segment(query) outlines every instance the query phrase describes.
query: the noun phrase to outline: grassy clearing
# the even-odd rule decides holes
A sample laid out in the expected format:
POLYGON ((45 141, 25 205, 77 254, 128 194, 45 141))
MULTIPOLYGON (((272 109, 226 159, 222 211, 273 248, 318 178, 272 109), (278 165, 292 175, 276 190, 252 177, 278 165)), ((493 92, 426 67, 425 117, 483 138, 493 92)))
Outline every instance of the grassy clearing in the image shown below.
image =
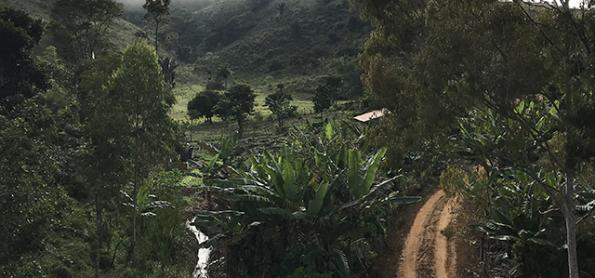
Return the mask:
MULTIPOLYGON (((187 116, 187 103, 199 93, 205 90, 204 86, 200 84, 183 84, 178 86, 174 89, 174 93, 176 100, 176 102, 172 109, 171 116, 174 120, 182 122, 188 122, 192 121, 187 116)), ((257 117, 265 118, 271 115, 271 112, 265 104, 265 98, 273 92, 266 92, 262 90, 256 90, 255 92, 256 96, 255 103, 254 115, 258 115, 257 117)), ((307 94, 293 94, 294 99, 291 104, 298 107, 298 114, 309 114, 313 112, 313 104, 311 100, 311 95, 307 94)), ((204 121, 200 120, 191 122, 195 123, 201 123, 204 121)), ((214 117, 214 121, 220 121, 220 120, 214 117)))
MULTIPOLYGON (((312 96, 308 94, 299 94, 295 93, 297 94, 292 94, 293 98, 294 98, 291 104, 297 107, 298 114, 309 114, 313 112, 312 96)), ((255 114, 259 114, 265 117, 271 115, 271 111, 269 109, 265 104, 265 100, 268 95, 274 92, 265 92, 260 90, 256 90, 255 110, 255 114)))
MULTIPOLYGON (((242 146, 253 151, 256 151, 279 144, 288 135, 284 132, 279 132, 277 128, 277 124, 272 118, 261 120, 251 120, 246 123, 244 136, 241 142, 242 146)), ((202 123, 193 123, 190 127, 189 131, 187 135, 189 140, 194 143, 201 142, 217 142, 223 139, 234 135, 238 125, 234 121, 223 122, 219 121, 212 124, 202 123)), ((350 120, 358 112, 354 111, 334 111, 323 114, 307 114, 297 116, 286 121, 285 127, 299 127, 314 122, 321 121, 324 119, 350 120)))
POLYGON ((174 95, 176 99, 176 103, 174 105, 170 114, 172 118, 176 121, 191 121, 187 116, 187 104, 194 98, 196 94, 204 90, 204 86, 197 84, 185 84, 177 86, 174 90, 174 95))
MULTIPOLYGON (((174 89, 174 94, 176 98, 176 103, 173 108, 171 116, 176 121, 189 123, 189 129, 186 137, 191 143, 206 142, 219 142, 222 138, 226 138, 234 135, 237 130, 237 123, 233 121, 222 122, 220 118, 215 117, 212 124, 205 123, 204 120, 190 120, 187 116, 187 103, 198 93, 204 90, 204 86, 197 84, 183 84, 174 89)), ((254 113, 245 124, 245 133, 240 144, 246 151, 253 152, 273 148, 285 140, 287 133, 278 131, 277 124, 271 116, 271 112, 265 105, 266 96, 272 93, 270 89, 260 87, 255 90, 256 96, 254 113)), ((298 106, 298 114, 296 117, 289 119, 285 122, 285 127, 298 127, 306 125, 310 122, 320 121, 324 118, 344 119, 348 120, 359 112, 357 111, 337 111, 327 112, 323 114, 314 114, 313 111, 312 95, 307 93, 292 93, 293 98, 292 105, 298 106)))

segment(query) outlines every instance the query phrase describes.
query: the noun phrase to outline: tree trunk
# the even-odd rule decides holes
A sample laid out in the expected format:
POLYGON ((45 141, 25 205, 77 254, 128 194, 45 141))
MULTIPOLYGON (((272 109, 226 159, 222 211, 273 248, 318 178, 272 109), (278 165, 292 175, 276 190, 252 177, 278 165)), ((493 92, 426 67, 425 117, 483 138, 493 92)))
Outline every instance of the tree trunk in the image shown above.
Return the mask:
POLYGON ((94 249, 95 260, 94 264, 95 272, 95 278, 99 278, 100 276, 100 257, 102 237, 103 237, 101 229, 102 223, 102 212, 97 194, 95 194, 95 208, 96 216, 95 214, 96 222, 96 240, 94 249))
POLYGON ((135 266, 135 251, 137 239, 137 213, 138 215, 137 206, 137 202, 138 184, 135 182, 133 185, 133 193, 132 197, 133 205, 132 226, 131 242, 128 251, 128 261, 132 264, 130 265, 135 266))
POLYGON ((132 195, 133 201, 133 229, 132 246, 131 250, 133 264, 134 266, 135 258, 135 250, 137 239, 137 224, 138 204, 137 196, 138 192, 138 184, 135 183, 133 191, 133 197, 132 195))
POLYGON ((576 235, 577 231, 576 221, 576 217, 574 213, 574 195, 575 187, 573 170, 566 170, 566 182, 563 193, 561 206, 566 225, 567 243, 567 250, 569 278, 579 278, 579 273, 577 249, 576 235))
POLYGON ((158 34, 160 22, 161 21, 157 20, 154 22, 156 23, 155 26, 155 41, 154 39, 155 49, 157 54, 159 57, 158 48, 158 34))
POLYGON ((280 118, 278 121, 278 126, 279 130, 282 130, 283 128, 283 119, 280 118))
POLYGON ((239 119, 237 120, 238 126, 238 138, 242 138, 244 126, 242 125, 244 125, 243 121, 244 123, 243 119, 239 119))
MULTIPOLYGON (((568 267, 569 278, 579 278, 579 273, 577 249, 576 235, 577 231, 576 218, 574 213, 575 207, 575 176, 574 172, 578 164, 577 157, 577 152, 578 140, 577 131, 569 119, 576 115, 577 104, 581 103, 580 96, 580 91, 572 85, 571 80, 576 76, 574 76, 573 45, 570 32, 565 32, 564 39, 565 54, 562 66, 565 82, 563 87, 566 94, 566 103, 561 104, 561 107, 565 107, 566 121, 564 122, 566 131, 566 140, 565 147, 566 155, 563 168, 566 181, 562 190, 561 203, 561 207, 566 226, 566 236, 568 267)), ((569 7, 569 0, 562 0, 563 13, 568 17, 566 24, 573 21, 573 17, 572 12, 569 7)))

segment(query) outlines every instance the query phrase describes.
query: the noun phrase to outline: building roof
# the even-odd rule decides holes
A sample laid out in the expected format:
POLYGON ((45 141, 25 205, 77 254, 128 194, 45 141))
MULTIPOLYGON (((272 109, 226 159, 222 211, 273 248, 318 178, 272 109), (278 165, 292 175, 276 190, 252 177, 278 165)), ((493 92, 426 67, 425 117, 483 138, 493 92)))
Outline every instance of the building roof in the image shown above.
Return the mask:
POLYGON ((372 120, 377 119, 382 117, 388 113, 388 110, 386 109, 379 109, 381 110, 376 110, 365 113, 354 117, 354 119, 360 122, 368 122, 372 120))

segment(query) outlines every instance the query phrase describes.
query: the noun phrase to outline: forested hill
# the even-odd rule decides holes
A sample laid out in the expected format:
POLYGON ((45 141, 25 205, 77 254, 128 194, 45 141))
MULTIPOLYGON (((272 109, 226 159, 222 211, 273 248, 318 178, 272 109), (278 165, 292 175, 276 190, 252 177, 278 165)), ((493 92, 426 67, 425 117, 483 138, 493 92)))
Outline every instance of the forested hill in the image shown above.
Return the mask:
MULTIPOLYGON (((164 45, 182 62, 195 64, 203 72, 211 67, 227 66, 237 73, 253 74, 257 76, 274 72, 300 75, 323 71, 326 63, 331 63, 336 59, 345 59, 351 62, 357 55, 368 30, 368 26, 360 21, 355 12, 351 11, 347 0, 217 0, 177 1, 172 1, 171 14, 166 29, 161 38, 164 45)), ((144 11, 137 2, 133 1, 127 8, 128 20, 140 26, 144 25, 144 11)))
MULTIPOLYGON (((42 19, 47 23, 50 23, 51 14, 51 10, 56 0, 0 0, 0 4, 5 4, 10 7, 26 11, 29 14, 34 17, 38 17, 42 19)), ((129 22, 123 18, 120 18, 115 20, 109 31, 109 35, 108 35, 110 43, 114 45, 116 49, 123 50, 135 37, 135 36, 141 29, 137 26, 129 22)), ((42 47, 47 46, 47 40, 42 40, 42 47)))
MULTIPOLYGON (((207 72, 222 67, 228 67, 237 75, 249 76, 257 78, 271 74, 291 76, 346 75, 336 72, 339 67, 349 72, 354 70, 353 63, 369 30, 368 25, 360 21, 356 13, 349 8, 348 0, 173 0, 170 15, 164 28, 160 33, 160 40, 164 49, 182 63, 191 65, 196 69, 196 73, 203 75, 207 72)), ((108 36, 117 49, 122 49, 143 29, 152 37, 152 33, 146 25, 141 1, 121 1, 125 6, 125 17, 115 21, 108 36)), ((0 0, 9 6, 24 10, 49 22, 51 8, 56 0, 0 0)))

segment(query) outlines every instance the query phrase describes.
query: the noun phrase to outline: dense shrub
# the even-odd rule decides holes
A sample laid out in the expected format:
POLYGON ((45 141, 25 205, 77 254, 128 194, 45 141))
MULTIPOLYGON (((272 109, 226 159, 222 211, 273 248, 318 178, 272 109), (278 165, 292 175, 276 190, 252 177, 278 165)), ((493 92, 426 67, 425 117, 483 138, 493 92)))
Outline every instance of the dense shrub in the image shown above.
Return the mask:
POLYGON ((225 92, 215 107, 216 114, 225 120, 230 119, 235 120, 238 125, 238 132, 241 137, 243 131, 243 125, 248 116, 253 113, 254 107, 254 103, 256 95, 250 86, 242 84, 234 86, 225 92))
POLYGON ((203 117, 207 118, 207 122, 212 123, 212 118, 215 114, 215 108, 217 104, 220 100, 222 95, 217 92, 213 91, 204 91, 197 95, 189 102, 187 106, 188 110, 188 116, 193 119, 197 119, 203 117))
POLYGON ((342 86, 343 81, 337 77, 329 76, 323 78, 322 84, 316 88, 315 95, 313 99, 314 107, 315 112, 318 113, 322 112, 330 108, 335 102, 340 95, 339 92, 342 86))
POLYGON ((283 125, 283 121, 288 118, 293 116, 296 113, 297 107, 290 104, 293 99, 292 96, 284 92, 284 84, 279 84, 275 93, 270 95, 265 98, 265 103, 271 111, 275 117, 277 121, 280 129, 283 125))

